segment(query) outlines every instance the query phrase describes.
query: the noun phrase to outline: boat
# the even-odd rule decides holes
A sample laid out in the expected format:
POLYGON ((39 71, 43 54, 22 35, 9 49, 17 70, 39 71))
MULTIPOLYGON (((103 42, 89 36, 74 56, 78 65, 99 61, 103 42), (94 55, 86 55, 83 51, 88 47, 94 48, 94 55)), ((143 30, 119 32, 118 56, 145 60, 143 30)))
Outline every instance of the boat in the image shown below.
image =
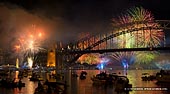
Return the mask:
POLYGON ((156 78, 157 82, 170 82, 170 70, 160 70, 160 72, 156 73, 156 78))
POLYGON ((87 72, 86 71, 82 71, 80 75, 80 79, 82 80, 86 79, 87 72))
POLYGON ((49 82, 49 83, 45 85, 39 86, 36 88, 35 89, 34 94, 51 94, 55 93, 56 94, 66 94, 67 85, 65 83, 55 82, 49 82))
POLYGON ((95 84, 101 85, 105 84, 106 80, 105 79, 101 80, 103 79, 99 79, 96 77, 91 77, 92 82, 93 80, 93 84, 95 84))
POLYGON ((104 72, 102 72, 100 73, 95 76, 91 77, 91 81, 92 79, 94 86, 95 84, 98 85, 109 84, 113 84, 117 78, 118 76, 119 75, 111 74, 107 74, 104 72))
POLYGON ((122 94, 124 91, 126 94, 130 94, 127 92, 131 91, 132 85, 133 84, 129 84, 129 78, 128 80, 127 76, 118 76, 117 80, 116 78, 115 86, 115 90, 118 94, 121 93, 122 94))
POLYGON ((120 76, 116 74, 111 73, 113 74, 106 74, 105 72, 101 72, 103 73, 98 74, 95 76, 91 77, 92 82, 93 80, 93 85, 101 86, 99 85, 103 86, 104 84, 105 87, 109 85, 111 86, 112 85, 116 86, 115 87, 115 91, 118 92, 127 92, 131 91, 130 88, 132 88, 132 84, 129 83, 129 78, 128 80, 127 76, 120 76), (125 90, 126 89, 128 90, 125 90))
POLYGON ((144 81, 152 81, 157 78, 153 75, 148 74, 150 73, 142 73, 142 78, 141 76, 143 82, 144 81))
POLYGON ((80 79, 82 80, 86 79, 86 75, 80 75, 80 79))
POLYGON ((43 81, 43 77, 40 76, 40 75, 33 73, 33 75, 29 78, 31 82, 32 81, 43 81))
POLYGON ((37 87, 34 92, 34 94, 52 94, 53 91, 55 94, 66 94, 67 86, 68 86, 66 80, 65 82, 61 81, 50 82, 46 79, 45 83, 43 84, 40 83, 42 82, 39 82, 37 87))
POLYGON ((43 78, 41 77, 30 77, 30 79, 29 77, 30 81, 43 81, 43 78))

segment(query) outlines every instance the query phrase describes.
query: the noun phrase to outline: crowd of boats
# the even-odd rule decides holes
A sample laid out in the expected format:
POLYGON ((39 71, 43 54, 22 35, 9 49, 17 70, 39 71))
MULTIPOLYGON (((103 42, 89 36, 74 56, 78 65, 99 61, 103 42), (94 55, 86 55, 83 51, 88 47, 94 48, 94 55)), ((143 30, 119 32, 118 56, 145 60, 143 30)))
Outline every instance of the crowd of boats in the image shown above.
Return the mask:
MULTIPOLYGON (((109 86, 113 86, 115 91, 115 92, 120 93, 125 92, 123 93, 129 94, 130 90, 131 92, 132 84, 129 83, 129 80, 127 76, 123 76, 116 73, 106 73, 105 71, 101 71, 99 74, 93 75, 91 78, 91 80, 93 84, 94 85, 107 87, 109 86)), ((157 75, 149 75, 149 73, 145 73, 141 74, 144 76, 141 77, 143 81, 150 81, 157 80, 157 82, 170 82, 170 71, 168 70, 160 70, 160 71, 155 74, 157 75)), ((66 82, 64 83, 49 83, 56 88, 57 86, 57 90, 61 92, 67 91, 66 90, 67 86, 66 82), (57 85, 62 85, 62 88, 57 85), (56 85, 53 85, 54 84, 56 85)), ((79 75, 76 73, 72 73, 72 76, 75 77, 79 77, 79 79, 84 80, 86 79, 87 73, 86 71, 82 71, 79 75)), ((36 92, 39 91, 42 89, 39 90, 38 87, 37 88, 36 92)), ((45 90, 48 91, 48 89, 45 90)), ((52 86, 47 86, 50 87, 52 86)))
POLYGON ((165 83, 163 82, 167 83, 165 82, 170 82, 170 70, 162 70, 162 69, 154 75, 153 74, 151 75, 148 73, 142 73, 142 77, 141 77, 143 81, 151 81, 155 80, 159 83, 165 83))
MULTIPOLYGON (((65 94, 63 93, 66 92, 67 88, 67 82, 62 80, 58 80, 58 77, 59 78, 63 78, 63 75, 59 74, 49 74, 50 80, 52 76, 55 79, 57 79, 55 82, 51 82, 46 79, 44 83, 41 82, 45 79, 39 75, 39 74, 35 72, 31 72, 31 76, 29 78, 28 76, 30 72, 31 71, 26 70, 22 71, 19 71, 18 78, 19 79, 13 79, 9 77, 10 72, 1 70, 0 73, 0 87, 7 88, 17 88, 21 89, 21 88, 26 86, 25 83, 22 82, 22 78, 24 77, 28 77, 30 81, 38 81, 38 85, 36 89, 35 90, 35 94, 39 93, 40 92, 46 93, 55 92, 60 92, 61 94, 65 94)), ((102 71, 98 74, 94 75, 91 77, 90 78, 93 84, 94 85, 107 87, 108 86, 114 86, 116 92, 128 92, 131 91, 124 88, 132 88, 132 84, 129 83, 129 80, 127 76, 123 76, 116 73, 108 73, 104 71, 102 71)), ((170 70, 161 70, 154 75, 149 75, 149 73, 142 73, 142 75, 141 79, 144 81, 151 81, 155 80, 158 82, 170 82, 170 70)), ((75 77, 79 77, 80 80, 85 80, 88 75, 86 71, 81 71, 81 73, 79 74, 75 73, 77 72, 72 73, 72 76, 75 77)))

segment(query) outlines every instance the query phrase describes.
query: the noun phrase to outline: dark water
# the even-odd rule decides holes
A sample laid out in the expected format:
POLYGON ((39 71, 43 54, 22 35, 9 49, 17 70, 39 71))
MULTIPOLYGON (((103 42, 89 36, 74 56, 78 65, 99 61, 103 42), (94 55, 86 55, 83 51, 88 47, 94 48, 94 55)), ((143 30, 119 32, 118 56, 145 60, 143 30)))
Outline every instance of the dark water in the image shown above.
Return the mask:
MULTIPOLYGON (((128 79, 129 77, 130 85, 131 83, 134 90, 129 92, 129 94, 170 94, 170 91, 168 91, 170 84, 161 86, 156 84, 156 81, 142 81, 141 77, 142 75, 142 73, 146 73, 146 72, 150 74, 154 74, 160 70, 130 70, 126 71, 122 70, 114 70, 110 71, 106 71, 112 73, 116 73, 120 72, 121 74, 119 75, 127 75, 128 79), (157 87, 157 90, 144 90, 145 89, 156 89, 157 87), (141 90, 142 88, 143 90, 141 90), (161 89, 163 90, 160 90, 161 89)), ((71 74, 74 71, 72 70, 66 70, 68 71, 64 71, 65 75, 65 79, 67 82, 68 86, 67 90, 67 94, 117 94, 114 90, 114 85, 113 87, 109 87, 105 88, 101 86, 94 86, 90 78, 91 77, 96 74, 100 72, 99 70, 86 70, 88 74, 87 73, 87 78, 84 80, 80 80, 79 77, 72 77, 71 74)), ((21 89, 21 91, 20 92, 18 88, 10 89, 0 88, 0 94, 34 94, 34 91, 37 86, 37 82, 28 81, 30 80, 27 78, 23 78, 22 81, 27 85, 21 89)), ((82 70, 77 70, 78 76, 82 70)), ((45 76, 43 77, 46 77, 46 74, 42 74, 45 76)), ((15 77, 15 74, 12 76, 15 77)), ((52 94, 56 94, 58 93, 54 93, 52 94)), ((47 78, 43 78, 45 79, 47 78)), ((16 73, 17 75, 17 72, 16 73)))

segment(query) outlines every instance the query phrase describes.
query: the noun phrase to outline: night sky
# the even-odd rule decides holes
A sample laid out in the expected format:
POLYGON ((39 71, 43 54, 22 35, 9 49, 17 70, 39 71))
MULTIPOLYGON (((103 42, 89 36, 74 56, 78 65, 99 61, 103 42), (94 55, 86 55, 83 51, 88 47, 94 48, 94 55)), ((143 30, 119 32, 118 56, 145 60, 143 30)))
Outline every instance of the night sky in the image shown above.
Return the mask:
POLYGON ((73 41, 79 38, 86 33, 95 34, 108 32, 112 28, 111 25, 111 19, 118 16, 123 12, 132 7, 137 7, 141 6, 146 9, 147 9, 152 12, 156 20, 170 20, 170 9, 169 5, 168 0, 112 0, 0 0, 0 35, 1 39, 0 42, 0 46, 3 47, 7 45, 11 45, 16 39, 19 35, 23 33, 26 28, 29 29, 32 24, 35 24, 37 28, 39 28, 43 29, 46 33, 47 40, 53 41, 54 40, 60 41, 69 42, 73 41))

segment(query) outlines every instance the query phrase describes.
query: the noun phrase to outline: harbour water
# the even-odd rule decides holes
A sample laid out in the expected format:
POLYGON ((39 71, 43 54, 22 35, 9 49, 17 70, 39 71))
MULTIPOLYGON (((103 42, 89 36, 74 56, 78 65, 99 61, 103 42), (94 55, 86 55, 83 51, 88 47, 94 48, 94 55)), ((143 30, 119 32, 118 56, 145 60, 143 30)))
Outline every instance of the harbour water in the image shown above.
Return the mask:
MULTIPOLYGON (((94 86, 90 78, 94 75, 95 75, 101 72, 98 70, 85 70, 87 73, 87 78, 84 80, 80 80, 79 77, 74 77, 71 75, 73 71, 75 72, 76 71, 79 76, 82 70, 66 70, 64 71, 64 78, 67 82, 67 94, 117 94, 114 89, 114 86, 105 88, 104 86, 94 86)), ((128 77, 129 79, 130 84, 132 84, 133 90, 128 93, 131 94, 170 94, 170 85, 166 84, 164 85, 160 85, 156 84, 156 81, 142 81, 141 76, 142 78, 142 73, 156 74, 159 70, 126 70, 128 71, 122 70, 109 70, 108 73, 121 73, 118 75, 123 75, 128 77)), ((17 88, 12 89, 0 88, 0 94, 34 94, 34 91, 37 86, 37 84, 38 82, 29 81, 28 77, 24 77, 21 81, 25 83, 25 87, 24 87, 20 90, 17 88)), ((45 74, 44 72, 44 79, 46 79, 45 74)), ((52 94, 56 94, 58 93, 54 93, 52 94)), ((15 77, 15 76, 16 75, 12 76, 15 77)), ((41 82, 44 83, 44 81, 41 82)))

